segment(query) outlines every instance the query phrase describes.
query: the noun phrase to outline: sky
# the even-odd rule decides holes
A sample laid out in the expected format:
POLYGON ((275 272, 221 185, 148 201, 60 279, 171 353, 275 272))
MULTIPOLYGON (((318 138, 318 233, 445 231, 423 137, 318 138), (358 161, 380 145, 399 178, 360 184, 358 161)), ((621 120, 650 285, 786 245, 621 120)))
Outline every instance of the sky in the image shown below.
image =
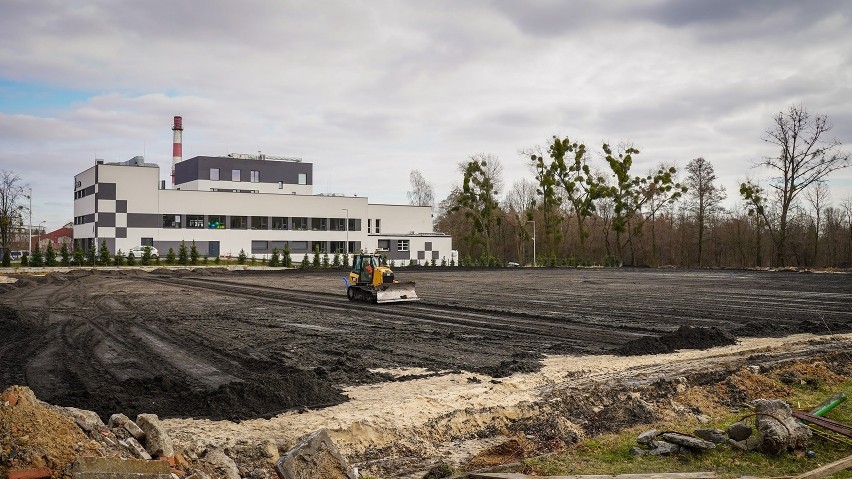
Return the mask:
MULTIPOLYGON (((93 165, 96 157, 112 163, 143 155, 148 163, 159 163, 161 178, 167 179, 171 162, 172 117, 183 116, 183 158, 239 152, 301 157, 314 165, 314 192, 364 196, 377 203, 406 204, 410 172, 417 168, 434 187, 437 202, 462 180, 457 165, 480 152, 498 157, 504 168, 504 194, 519 178, 534 179, 522 151, 544 145, 553 134, 583 141, 592 153, 592 166, 603 168, 599 144, 629 142, 640 150, 632 170, 641 175, 663 162, 683 169, 691 158, 704 157, 712 164, 734 207, 740 182, 748 178, 766 182, 770 173, 752 165, 778 151, 762 140, 776 113, 801 104, 814 114, 828 115, 832 136, 852 149, 852 1, 753 0, 471 1, 228 1, 0 0, 0 169, 13 170, 32 188, 33 223, 56 228, 73 219, 73 176, 93 165)), ((852 195, 852 167, 830 175, 831 202, 836 205, 852 195)))

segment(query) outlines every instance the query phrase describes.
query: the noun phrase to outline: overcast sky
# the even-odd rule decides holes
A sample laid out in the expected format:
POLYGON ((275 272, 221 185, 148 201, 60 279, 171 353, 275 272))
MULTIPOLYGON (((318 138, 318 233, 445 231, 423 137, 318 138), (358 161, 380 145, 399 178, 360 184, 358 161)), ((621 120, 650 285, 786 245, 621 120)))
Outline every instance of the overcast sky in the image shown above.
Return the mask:
MULTIPOLYGON (((597 1, 268 1, 264 2, 3 0, 0 13, 0 168, 17 172, 33 189, 33 222, 55 227, 73 219, 73 175, 93 165, 95 158, 121 162, 139 154, 158 164, 164 180, 170 169, 172 116, 184 118, 184 157, 240 152, 298 156, 314 164, 315 193, 359 194, 381 203, 406 203, 410 171, 417 168, 435 187, 438 202, 462 179, 456 164, 479 152, 498 156, 505 169, 505 192, 516 179, 533 177, 519 150, 543 144, 554 134, 583 140, 597 157, 601 141, 631 141, 641 152, 633 166, 638 175, 662 161, 682 167, 699 155, 710 161, 732 200, 745 177, 768 178, 767 173, 751 168, 752 161, 777 153, 760 139, 774 114, 796 103, 830 117, 834 137, 852 148, 852 1, 701 0, 597 1)), ((852 196, 852 168, 831 175, 832 203, 852 196)))

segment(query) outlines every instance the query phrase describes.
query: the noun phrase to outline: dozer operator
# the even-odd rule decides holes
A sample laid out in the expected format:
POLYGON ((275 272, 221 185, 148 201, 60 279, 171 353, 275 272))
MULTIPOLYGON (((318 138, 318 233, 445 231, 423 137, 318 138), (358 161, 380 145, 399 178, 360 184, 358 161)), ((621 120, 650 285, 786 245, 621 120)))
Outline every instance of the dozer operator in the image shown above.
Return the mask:
POLYGON ((353 261, 353 267, 347 278, 344 278, 346 284, 347 296, 350 301, 363 301, 375 303, 382 303, 420 300, 414 289, 415 282, 400 282, 395 279, 393 271, 389 267, 381 265, 381 256, 377 254, 362 253, 354 254, 353 261))

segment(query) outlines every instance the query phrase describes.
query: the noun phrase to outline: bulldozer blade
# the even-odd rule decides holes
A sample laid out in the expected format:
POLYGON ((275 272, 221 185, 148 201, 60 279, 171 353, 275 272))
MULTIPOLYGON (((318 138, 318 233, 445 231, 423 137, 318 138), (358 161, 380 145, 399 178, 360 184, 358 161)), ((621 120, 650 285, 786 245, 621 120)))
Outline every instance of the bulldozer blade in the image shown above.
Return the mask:
POLYGON ((398 302, 409 301, 417 301, 420 299, 415 291, 413 282, 406 282, 402 283, 395 283, 391 285, 382 286, 381 288, 376 291, 376 302, 379 303, 398 302))

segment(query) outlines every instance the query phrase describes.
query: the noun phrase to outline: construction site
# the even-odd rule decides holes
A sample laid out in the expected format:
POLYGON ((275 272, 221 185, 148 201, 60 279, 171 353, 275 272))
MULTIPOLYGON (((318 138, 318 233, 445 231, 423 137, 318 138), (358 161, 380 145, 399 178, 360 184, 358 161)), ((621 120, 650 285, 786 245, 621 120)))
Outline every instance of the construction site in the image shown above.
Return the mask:
MULTIPOLYGON (((186 463, 171 472, 198 477, 276 477, 275 461, 305 438, 323 429, 354 473, 364 477, 451 477, 427 473, 441 463, 455 474, 565 450, 580 440, 666 419, 687 422, 759 399, 778 399, 778 389, 766 388, 761 376, 819 364, 821 382, 847 385, 852 365, 852 280, 848 274, 775 271, 525 268, 485 270, 431 267, 398 268, 398 276, 416 283, 420 301, 383 304, 347 301, 340 270, 236 270, 213 268, 78 269, 36 276, 11 275, 0 288, 0 390, 15 385, 28 387, 41 403, 93 412, 89 436, 119 413, 133 418, 156 414, 174 445, 174 453, 186 463), (493 451, 521 441, 507 456, 493 451), (224 453, 227 467, 212 459, 224 453)), ((77 456, 112 456, 104 442, 74 440, 69 454, 30 446, 33 464, 48 467, 54 477, 64 477, 77 456)), ((27 442, 10 429, 9 402, 0 411, 0 435, 4 435, 0 474, 23 466, 8 446, 17 443, 19 460, 27 442)), ((347 477, 318 474, 309 477, 347 477)))

